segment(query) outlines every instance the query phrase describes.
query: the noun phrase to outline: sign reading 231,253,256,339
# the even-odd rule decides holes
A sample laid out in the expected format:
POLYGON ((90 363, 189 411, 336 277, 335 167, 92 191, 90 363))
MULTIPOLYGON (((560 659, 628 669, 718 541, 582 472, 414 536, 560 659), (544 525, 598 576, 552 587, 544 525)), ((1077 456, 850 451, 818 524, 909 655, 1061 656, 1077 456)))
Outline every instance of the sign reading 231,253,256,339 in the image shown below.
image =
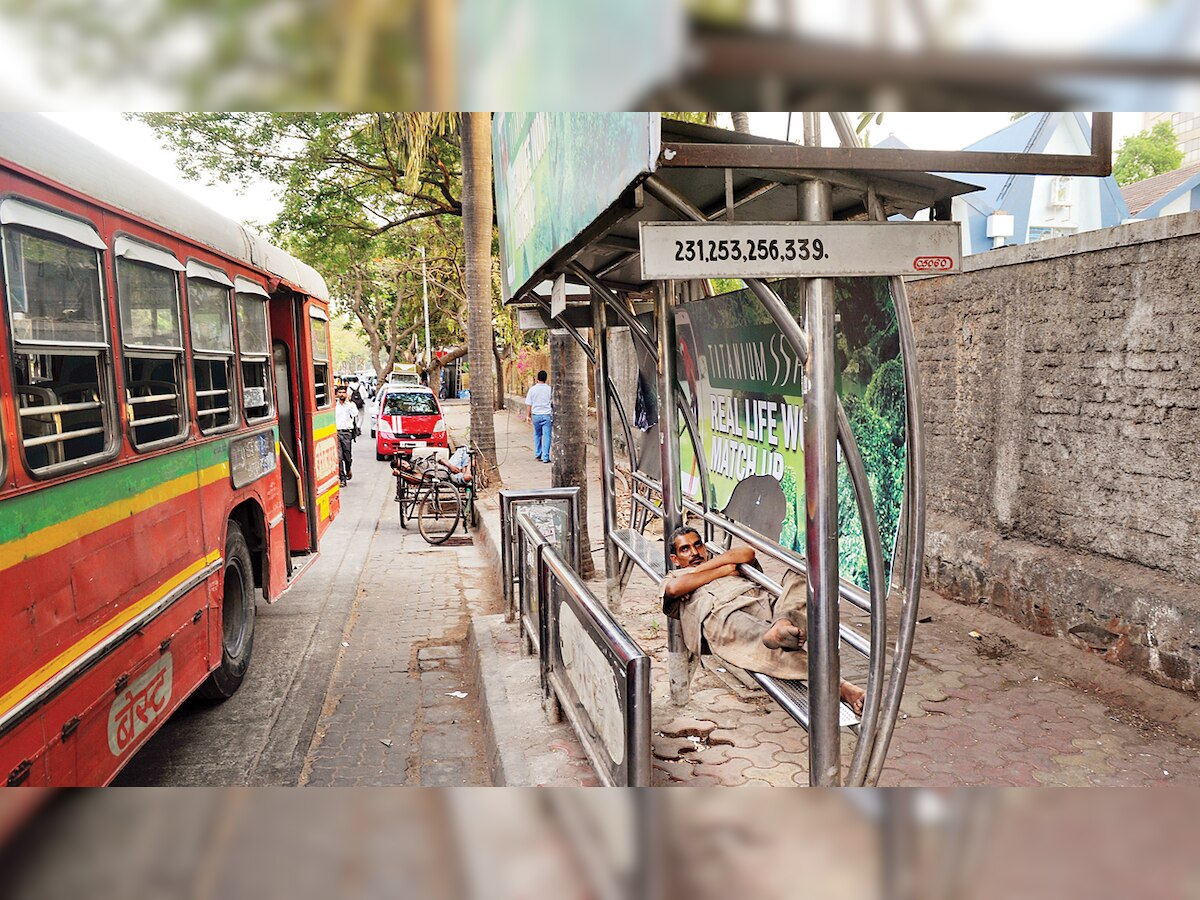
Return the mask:
POLYGON ((961 240, 958 223, 916 223, 832 222, 818 223, 643 223, 639 226, 643 278, 649 279, 728 277, 818 277, 935 274, 959 271, 961 240))

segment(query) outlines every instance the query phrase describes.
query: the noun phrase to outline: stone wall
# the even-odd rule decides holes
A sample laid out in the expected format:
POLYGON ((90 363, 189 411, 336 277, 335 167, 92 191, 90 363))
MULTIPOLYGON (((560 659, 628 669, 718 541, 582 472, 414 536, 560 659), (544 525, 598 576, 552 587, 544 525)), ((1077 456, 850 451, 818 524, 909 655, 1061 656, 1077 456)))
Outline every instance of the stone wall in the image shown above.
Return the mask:
POLYGON ((966 602, 981 602, 1043 633, 1066 635, 1171 686, 1195 690, 1200 673, 1200 428, 1200 213, 1164 218, 1037 244, 992 251, 965 259, 963 274, 909 282, 926 408, 929 550, 926 569, 935 586, 966 602))

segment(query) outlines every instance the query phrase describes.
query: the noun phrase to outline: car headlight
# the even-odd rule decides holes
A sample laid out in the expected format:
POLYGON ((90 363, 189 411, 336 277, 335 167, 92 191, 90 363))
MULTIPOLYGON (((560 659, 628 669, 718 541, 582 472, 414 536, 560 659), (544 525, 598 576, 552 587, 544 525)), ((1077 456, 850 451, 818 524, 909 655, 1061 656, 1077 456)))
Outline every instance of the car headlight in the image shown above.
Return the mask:
POLYGON ((438 419, 435 424, 433 428, 433 434, 443 433, 446 431, 446 427, 444 419, 438 419))

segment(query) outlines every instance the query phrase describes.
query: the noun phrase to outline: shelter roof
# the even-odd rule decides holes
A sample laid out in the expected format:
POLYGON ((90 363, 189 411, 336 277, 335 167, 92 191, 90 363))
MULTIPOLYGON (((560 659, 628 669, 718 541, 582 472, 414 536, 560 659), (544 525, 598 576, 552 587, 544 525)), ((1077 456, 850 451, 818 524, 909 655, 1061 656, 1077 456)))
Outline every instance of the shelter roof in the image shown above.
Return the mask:
MULTIPOLYGON (((817 177, 831 183, 833 218, 843 220, 866 217, 865 201, 868 190, 874 189, 889 216, 900 212, 910 217, 918 211, 948 202, 952 197, 979 189, 974 185, 922 172, 805 169, 739 168, 720 165, 721 149, 713 150, 717 163, 700 167, 675 167, 660 164, 653 176, 666 183, 715 221, 726 221, 726 170, 730 173, 737 222, 789 222, 802 221, 800 185, 817 177)), ((679 221, 679 216, 640 186, 647 176, 643 175, 609 208, 547 262, 514 296, 521 303, 523 293, 576 262, 614 288, 640 292, 650 286, 642 280, 638 250, 638 223, 679 221)), ((714 148, 792 146, 786 142, 663 118, 661 127, 663 145, 675 142, 710 145, 714 148)))

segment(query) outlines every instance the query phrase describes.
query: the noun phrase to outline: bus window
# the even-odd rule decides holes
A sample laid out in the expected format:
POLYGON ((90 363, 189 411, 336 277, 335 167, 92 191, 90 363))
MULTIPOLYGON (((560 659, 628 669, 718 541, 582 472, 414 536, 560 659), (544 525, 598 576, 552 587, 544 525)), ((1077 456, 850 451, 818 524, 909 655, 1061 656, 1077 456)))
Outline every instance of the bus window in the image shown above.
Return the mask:
POLYGON ((317 408, 326 408, 331 405, 329 351, 327 318, 323 312, 316 309, 310 310, 311 341, 313 350, 314 370, 314 382, 317 408))
POLYGON ((126 413, 132 444, 139 449, 145 449, 180 438, 185 432, 187 417, 184 401, 184 360, 177 272, 185 270, 171 253, 121 237, 116 240, 114 247, 126 382, 126 413))
POLYGON ((108 371, 111 349, 106 321, 100 251, 105 246, 92 226, 10 198, 0 204, 0 221, 3 225, 4 265, 8 311, 13 341, 13 368, 21 446, 29 469, 37 474, 75 467, 115 449, 108 371))
POLYGON ((207 434, 233 425, 235 412, 232 329, 230 301, 231 281, 219 270, 190 260, 187 267, 187 294, 197 402, 197 417, 201 432, 207 434))
POLYGON ((243 391, 243 407, 247 423, 251 424, 268 419, 273 415, 270 341, 267 322, 267 292, 257 283, 239 276, 235 280, 235 301, 240 363, 243 391))

